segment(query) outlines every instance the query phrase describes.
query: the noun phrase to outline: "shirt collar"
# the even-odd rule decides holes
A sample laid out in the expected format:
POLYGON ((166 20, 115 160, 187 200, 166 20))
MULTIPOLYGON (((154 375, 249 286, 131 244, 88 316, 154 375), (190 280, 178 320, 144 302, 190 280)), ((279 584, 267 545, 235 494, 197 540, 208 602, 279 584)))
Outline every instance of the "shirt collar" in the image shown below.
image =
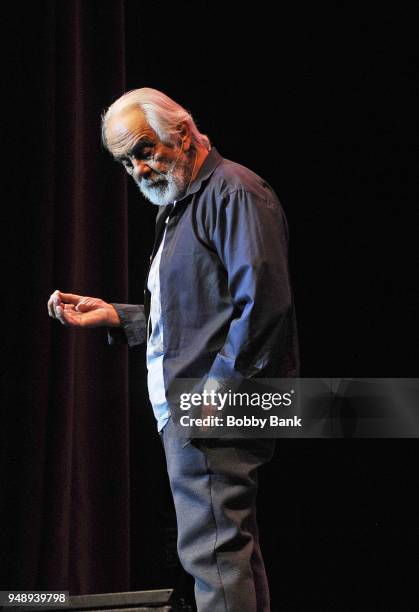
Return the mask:
POLYGON ((182 197, 177 200, 179 202, 183 200, 187 197, 199 191, 203 182, 211 176, 215 169, 221 162, 223 158, 218 152, 215 147, 212 147, 199 170, 197 175, 189 187, 186 193, 182 197))

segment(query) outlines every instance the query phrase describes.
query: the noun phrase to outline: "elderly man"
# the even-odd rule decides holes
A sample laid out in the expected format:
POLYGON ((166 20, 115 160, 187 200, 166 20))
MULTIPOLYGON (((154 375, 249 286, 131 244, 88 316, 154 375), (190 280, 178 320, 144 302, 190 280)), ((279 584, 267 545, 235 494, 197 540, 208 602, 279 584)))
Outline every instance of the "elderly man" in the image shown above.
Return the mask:
POLYGON ((100 299, 54 291, 48 302, 49 314, 65 325, 84 328, 102 326, 109 327, 109 342, 115 343, 123 339, 131 346, 147 341, 148 392, 163 443, 178 522, 178 548, 181 564, 194 577, 197 607, 200 612, 267 612, 269 608, 269 591, 258 539, 255 504, 257 485, 257 468, 272 457, 273 440, 201 438, 181 439, 173 422, 168 390, 174 379, 191 378, 214 384, 231 381, 235 384, 248 378, 291 377, 298 375, 297 340, 287 261, 287 224, 275 193, 266 182, 245 167, 222 158, 205 135, 201 134, 189 113, 166 95, 153 89, 144 88, 128 92, 111 105, 103 117, 102 130, 103 142, 114 158, 122 164, 148 200, 159 207, 156 224, 156 238, 146 285, 144 305, 110 304, 100 299))

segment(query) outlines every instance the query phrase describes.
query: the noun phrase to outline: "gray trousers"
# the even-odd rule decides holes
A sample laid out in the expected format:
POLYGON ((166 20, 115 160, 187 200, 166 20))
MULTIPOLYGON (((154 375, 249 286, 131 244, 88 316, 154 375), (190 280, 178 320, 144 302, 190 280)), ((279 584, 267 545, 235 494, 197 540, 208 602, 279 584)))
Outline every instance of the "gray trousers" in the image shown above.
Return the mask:
POLYGON ((271 439, 195 439, 185 445, 185 439, 180 438, 171 417, 161 433, 178 524, 178 554, 183 567, 195 579, 195 595, 198 612, 269 612, 269 589, 259 543, 256 518, 257 468, 271 459, 275 442, 271 439))

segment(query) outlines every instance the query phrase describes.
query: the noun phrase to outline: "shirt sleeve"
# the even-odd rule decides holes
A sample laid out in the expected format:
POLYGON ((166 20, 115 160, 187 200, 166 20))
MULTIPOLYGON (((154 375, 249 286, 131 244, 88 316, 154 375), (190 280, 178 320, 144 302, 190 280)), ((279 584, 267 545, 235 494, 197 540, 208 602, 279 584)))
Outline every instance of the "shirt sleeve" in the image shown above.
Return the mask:
POLYGON ((147 324, 144 312, 144 305, 121 304, 111 303, 116 310, 121 321, 121 327, 107 328, 108 338, 108 343, 112 345, 124 343, 131 347, 146 342, 147 336, 147 324))
POLYGON ((227 195, 218 207, 216 223, 213 230, 212 241, 227 273, 229 291, 237 313, 230 325, 224 345, 217 354, 207 378, 207 384, 235 387, 245 378, 272 376, 272 372, 280 371, 281 348, 287 344, 286 336, 290 327, 290 320, 293 316, 293 309, 288 267, 288 233, 286 219, 281 207, 273 192, 265 199, 243 189, 239 189, 227 195))

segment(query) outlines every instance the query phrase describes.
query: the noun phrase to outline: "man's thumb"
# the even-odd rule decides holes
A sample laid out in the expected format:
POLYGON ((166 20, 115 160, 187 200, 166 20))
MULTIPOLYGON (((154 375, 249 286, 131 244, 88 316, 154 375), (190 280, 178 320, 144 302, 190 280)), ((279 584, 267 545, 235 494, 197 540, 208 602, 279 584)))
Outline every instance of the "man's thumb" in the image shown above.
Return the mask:
POLYGON ((87 303, 85 303, 81 301, 75 306, 75 310, 82 313, 90 311, 93 308, 87 303))

